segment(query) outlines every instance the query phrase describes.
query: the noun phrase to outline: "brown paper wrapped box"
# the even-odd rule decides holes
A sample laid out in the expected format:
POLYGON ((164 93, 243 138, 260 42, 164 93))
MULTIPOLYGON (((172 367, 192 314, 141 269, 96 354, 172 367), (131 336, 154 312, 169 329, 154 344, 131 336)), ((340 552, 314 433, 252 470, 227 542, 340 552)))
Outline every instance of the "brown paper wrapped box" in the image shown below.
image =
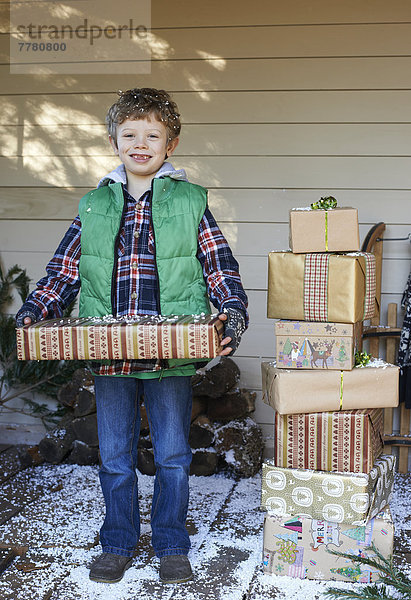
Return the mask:
POLYGON ((376 461, 370 473, 352 473, 330 472, 302 469, 288 469, 275 466, 272 460, 264 460, 262 472, 262 509, 281 516, 298 514, 309 518, 362 526, 375 516, 389 504, 392 494, 395 471, 395 455, 381 455, 376 461))
POLYGON ((275 323, 277 363, 277 368, 300 369, 322 369, 351 370, 354 366, 354 354, 362 349, 362 333, 361 322, 353 324, 312 322, 300 321, 286 321, 282 320, 275 323))
POLYGON ((275 412, 274 433, 274 464, 279 467, 296 468, 359 473, 368 473, 372 468, 377 457, 383 452, 383 409, 359 409, 352 411, 340 411, 290 415, 281 415, 275 412))
POLYGON ((328 210, 305 208, 290 210, 289 222, 290 226, 290 247, 293 253, 326 252, 339 252, 358 251, 360 247, 358 219, 358 210, 350 207, 340 207, 328 210))
POLYGON ((366 367, 356 367, 350 371, 318 370, 294 370, 278 369, 275 362, 262 362, 262 377, 263 401, 281 414, 313 413, 327 411, 350 410, 361 408, 382 408, 398 406, 399 367, 387 363, 380 359, 372 359, 366 367))
POLYGON ((151 317, 137 317, 124 320, 118 320, 111 317, 55 319, 40 322, 16 329, 17 343, 18 360, 84 360, 169 358, 211 358, 218 355, 224 325, 216 315, 189 315, 191 316, 151 317))
POLYGON ((324 253, 295 254, 291 252, 270 252, 268 262, 268 293, 267 316, 271 318, 324 322, 355 323, 375 316, 376 300, 375 256, 369 253, 336 254, 324 253))
POLYGON ((380 572, 373 567, 354 562, 328 553, 328 549, 357 556, 374 557, 375 554, 370 547, 372 543, 386 559, 393 554, 394 528, 390 511, 388 507, 364 526, 354 526, 343 523, 339 524, 297 516, 280 517, 269 513, 265 516, 264 529, 263 568, 265 573, 304 579, 315 579, 332 581, 339 580, 354 583, 374 583, 380 579, 380 572))

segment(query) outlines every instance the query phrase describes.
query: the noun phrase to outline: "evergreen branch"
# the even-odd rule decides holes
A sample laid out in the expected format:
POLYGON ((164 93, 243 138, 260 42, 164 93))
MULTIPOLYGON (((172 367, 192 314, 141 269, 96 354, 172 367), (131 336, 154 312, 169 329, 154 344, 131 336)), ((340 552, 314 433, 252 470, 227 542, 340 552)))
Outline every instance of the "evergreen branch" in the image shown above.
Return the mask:
MULTIPOLYGON (((70 381, 75 370, 85 366, 84 361, 21 361, 17 359, 16 340, 15 328, 16 324, 13 316, 5 314, 4 308, 12 299, 12 288, 16 290, 24 302, 28 294, 30 279, 27 274, 26 270, 15 264, 6 273, 0 261, 0 408, 25 415, 40 418, 46 426, 46 421, 52 421, 60 415, 61 407, 54 412, 47 411, 47 406, 26 398, 22 398, 22 394, 33 391, 55 398, 60 387, 70 381), (5 404, 16 398, 21 398, 26 404, 26 410, 8 406, 5 404)), ((69 316, 74 308, 74 301, 65 311, 64 316, 69 316)))
MULTIPOLYGON (((24 392, 27 392, 39 387, 40 386, 50 381, 55 378, 59 375, 59 373, 55 373, 27 387, 25 385, 24 390, 24 392)), ((0 405, 2 405, 6 402, 10 401, 10 400, 20 396, 21 394, 21 390, 15 393, 8 396, 7 393, 4 397, 0 399, 0 405)))
POLYGON ((29 287, 30 279, 27 275, 25 271, 21 271, 18 275, 13 281, 12 283, 16 288, 20 296, 23 303, 28 295, 29 291, 29 287))
POLYGON ((372 550, 376 557, 365 557, 341 552, 334 550, 327 550, 330 554, 344 558, 354 563, 362 564, 369 568, 372 567, 380 572, 380 579, 378 584, 371 584, 361 588, 359 591, 351 591, 334 588, 327 589, 325 595, 331 598, 340 599, 346 598, 366 600, 409 600, 411 597, 411 580, 393 564, 392 555, 388 558, 384 557, 374 543, 368 549, 372 550), (394 589, 401 596, 392 596, 387 586, 394 589))
POLYGON ((394 596, 390 595, 386 586, 373 584, 366 587, 358 591, 354 590, 346 590, 338 588, 328 588, 324 594, 325 598, 360 600, 399 600, 394 596))
MULTIPOLYGON (((7 410, 11 412, 20 414, 25 416, 34 417, 39 417, 44 425, 46 429, 50 429, 50 423, 54 426, 59 422, 62 416, 68 411, 63 407, 58 408, 56 411, 46 410, 46 405, 42 405, 34 406, 30 412, 14 407, 9 407, 6 405, 2 405, 1 408, 7 410)), ((37 403, 25 398, 21 399, 30 406, 37 404, 37 403)))
POLYGON ((364 550, 371 550, 376 554, 376 558, 369 556, 364 557, 359 555, 354 555, 350 553, 345 553, 330 549, 327 550, 330 554, 341 557, 356 563, 360 563, 372 567, 386 575, 391 576, 393 568, 392 563, 392 558, 388 559, 383 556, 375 546, 374 544, 364 550))
POLYGON ((17 290, 22 300, 24 301, 28 294, 29 285, 30 279, 25 270, 20 267, 16 264, 8 270, 5 276, 0 264, 0 307, 8 303, 12 300, 11 287, 14 286, 17 290))

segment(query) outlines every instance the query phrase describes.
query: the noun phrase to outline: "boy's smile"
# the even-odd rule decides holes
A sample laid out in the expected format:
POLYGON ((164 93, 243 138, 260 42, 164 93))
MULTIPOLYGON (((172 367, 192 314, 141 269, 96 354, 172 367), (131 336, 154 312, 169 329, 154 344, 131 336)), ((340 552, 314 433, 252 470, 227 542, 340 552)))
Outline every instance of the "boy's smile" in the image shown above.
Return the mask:
POLYGON ((153 115, 136 120, 134 119, 127 119, 117 127, 117 145, 111 137, 109 138, 114 150, 124 164, 128 178, 132 180, 141 179, 151 181, 155 174, 160 168, 168 156, 172 154, 178 143, 178 138, 169 141, 167 130, 164 124, 153 115))

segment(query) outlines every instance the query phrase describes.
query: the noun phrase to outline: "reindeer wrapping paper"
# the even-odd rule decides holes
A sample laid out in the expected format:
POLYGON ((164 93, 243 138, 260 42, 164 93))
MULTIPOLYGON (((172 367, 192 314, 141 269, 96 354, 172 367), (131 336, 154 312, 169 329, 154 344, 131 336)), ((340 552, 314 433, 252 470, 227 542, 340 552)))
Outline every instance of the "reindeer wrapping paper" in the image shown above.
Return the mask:
POLYGON ((262 370, 262 381, 263 401, 281 414, 313 413, 327 411, 350 410, 361 408, 382 408, 398 406, 398 393, 399 367, 385 362, 380 359, 372 359, 365 367, 354 367, 351 371, 319 370, 298 370, 278 369, 275 362, 263 362, 261 366, 262 370))
POLYGON ((339 411, 292 415, 280 415, 275 412, 274 431, 274 464, 279 467, 296 468, 359 473, 368 473, 372 468, 377 457, 383 452, 383 409, 359 409, 354 411, 339 411))
POLYGON ((375 554, 369 547, 373 542, 384 557, 389 558, 393 551, 394 528, 390 511, 388 507, 376 517, 370 520, 366 526, 354 526, 345 523, 337 524, 322 520, 314 520, 299 516, 280 517, 269 513, 265 517, 264 528, 263 568, 265 573, 288 576, 295 578, 308 579, 339 580, 354 583, 372 583, 380 580, 380 572, 373 567, 356 564, 344 558, 328 554, 327 549, 357 555, 373 557, 375 554))
POLYGON ((369 253, 334 254, 326 253, 295 254, 288 252, 270 252, 268 259, 268 286, 267 317, 272 318, 324 322, 353 323, 375 316, 376 298, 375 256, 369 253))
POLYGON ((261 508, 278 515, 298 515, 332 522, 363 526, 388 505, 391 499, 395 472, 395 455, 381 455, 376 461, 370 473, 348 473, 319 471, 304 469, 291 469, 276 467, 272 460, 264 460, 262 472, 262 495, 261 508))
POLYGON ((327 210, 315 210, 308 207, 291 209, 289 214, 290 234, 290 247, 294 253, 323 252, 337 252, 358 251, 360 247, 358 219, 358 210, 350 207, 339 207, 327 210))
POLYGON ((362 349, 361 338, 361 322, 353 324, 311 322, 301 321, 286 321, 282 320, 275 323, 275 332, 277 339, 277 367, 291 369, 322 369, 351 370, 354 366, 354 354, 362 349))

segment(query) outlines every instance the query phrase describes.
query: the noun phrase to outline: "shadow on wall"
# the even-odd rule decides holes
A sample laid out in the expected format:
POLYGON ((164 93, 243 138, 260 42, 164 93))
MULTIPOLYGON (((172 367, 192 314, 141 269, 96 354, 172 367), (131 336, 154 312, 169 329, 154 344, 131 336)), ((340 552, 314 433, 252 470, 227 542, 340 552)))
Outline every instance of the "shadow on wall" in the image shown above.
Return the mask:
MULTIPOLYGON (((10 187, 24 186, 28 187, 89 188, 95 185, 101 176, 119 164, 106 139, 104 116, 107 108, 115 99, 116 90, 134 87, 162 87, 171 91, 175 88, 197 93, 199 102, 210 102, 210 95, 203 90, 213 88, 216 72, 222 74, 226 66, 225 59, 209 52, 207 48, 175 47, 176 36, 172 29, 140 32, 132 29, 140 22, 150 24, 150 3, 141 0, 135 10, 130 11, 130 6, 119 6, 113 11, 112 3, 100 0, 97 13, 92 11, 93 0, 85 4, 81 2, 74 6, 48 4, 47 8, 30 8, 20 2, 12 9, 10 37, 5 35, 0 46, 0 60, 4 68, 11 62, 4 77, 4 87, 9 95, 2 99, 0 140, 3 169, 2 185, 10 187), (62 52, 18 52, 17 47, 22 39, 50 41, 52 35, 60 43, 63 32, 67 48, 62 59, 62 52), (28 35, 28 25, 16 25, 27 22, 29 10, 33 10, 33 38, 28 35), (29 67, 23 63, 32 62, 36 69, 34 74, 15 74, 29 67), (39 33, 38 28, 42 17, 46 33, 39 33), (130 30, 120 32, 121 23, 126 23, 130 30), (93 31, 95 21, 104 32, 93 31), (180 66, 176 57, 187 59, 180 66), (73 26, 83 22, 79 32, 73 26), (97 39, 91 42, 91 35, 99 35, 97 39), (118 24, 118 29, 110 27, 114 22, 118 24)), ((204 168, 191 159, 190 164, 190 178, 195 181, 206 180, 208 185, 217 186, 221 184, 220 178, 211 172, 204 174, 204 168)))

